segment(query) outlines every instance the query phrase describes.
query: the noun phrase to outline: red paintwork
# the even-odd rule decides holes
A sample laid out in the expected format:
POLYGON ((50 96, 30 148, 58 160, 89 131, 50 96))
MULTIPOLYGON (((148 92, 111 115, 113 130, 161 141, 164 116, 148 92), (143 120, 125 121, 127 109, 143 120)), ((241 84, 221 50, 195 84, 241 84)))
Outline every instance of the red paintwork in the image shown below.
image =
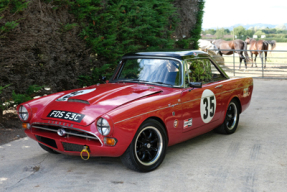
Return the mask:
POLYGON ((79 152, 64 151, 61 142, 65 142, 89 146, 91 156, 121 156, 130 144, 139 126, 148 118, 155 118, 163 124, 167 132, 169 146, 194 137, 207 132, 213 129, 223 123, 228 104, 234 98, 238 98, 241 105, 241 113, 249 106, 253 89, 253 82, 252 78, 243 78, 241 79, 229 79, 213 83, 206 84, 201 88, 196 89, 186 88, 174 88, 140 84, 134 83, 109 83, 87 87, 86 89, 97 88, 93 92, 77 96, 70 98, 88 101, 90 105, 75 102, 55 101, 58 98, 75 90, 66 91, 47 96, 21 104, 29 108, 33 115, 29 118, 28 122, 32 124, 36 122, 57 124, 61 123, 76 128, 91 132, 97 135, 101 141, 90 141, 83 138, 70 136, 69 138, 58 136, 57 133, 49 132, 33 129, 26 129, 25 132, 30 138, 36 140, 35 134, 55 140, 58 147, 57 151, 70 155, 79 155, 79 152), (206 124, 202 121, 200 113, 200 100, 202 93, 205 89, 210 89, 215 93, 217 102, 216 111, 214 116, 211 122, 206 124), (112 129, 108 137, 112 137, 117 139, 117 143, 114 147, 102 145, 104 137, 98 133, 95 123, 100 116, 106 118, 109 122, 112 129), (66 120, 47 117, 51 110, 59 110, 75 112, 85 115, 84 119, 79 123, 66 120), (186 129, 183 128, 184 119, 192 118, 193 122, 192 126, 186 129), (243 92, 243 88, 249 88, 249 95, 244 97, 243 92), (175 119, 178 121, 178 126, 174 126, 175 119), (219 88, 214 88, 219 85, 223 86, 219 88), (176 114, 172 115, 173 111, 176 114))

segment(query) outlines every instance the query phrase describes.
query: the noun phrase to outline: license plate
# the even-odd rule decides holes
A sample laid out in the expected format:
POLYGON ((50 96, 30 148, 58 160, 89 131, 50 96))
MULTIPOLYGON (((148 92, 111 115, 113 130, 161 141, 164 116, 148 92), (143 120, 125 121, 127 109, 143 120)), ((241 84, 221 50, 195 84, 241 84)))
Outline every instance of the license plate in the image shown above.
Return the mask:
POLYGON ((48 117, 62 119, 76 122, 80 123, 82 119, 83 119, 85 115, 77 113, 67 111, 53 110, 48 114, 47 118, 48 117))

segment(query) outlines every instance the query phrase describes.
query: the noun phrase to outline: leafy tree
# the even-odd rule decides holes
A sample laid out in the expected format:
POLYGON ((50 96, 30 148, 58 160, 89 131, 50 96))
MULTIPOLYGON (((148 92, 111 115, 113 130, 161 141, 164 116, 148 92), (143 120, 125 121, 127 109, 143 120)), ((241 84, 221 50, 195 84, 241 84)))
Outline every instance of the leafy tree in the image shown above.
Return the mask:
POLYGON ((221 29, 217 29, 215 34, 217 39, 222 39, 224 36, 225 32, 224 28, 219 28, 221 29))
POLYGON ((270 28, 272 29, 269 29, 270 34, 275 34, 276 33, 276 29, 274 28, 270 28))
POLYGON ((267 35, 265 33, 260 30, 258 31, 256 31, 254 35, 257 35, 259 39, 262 35, 267 35))
POLYGON ((243 26, 239 26, 235 28, 234 29, 234 35, 238 36, 237 37, 237 38, 244 39, 246 35, 245 28, 243 26))
POLYGON ((224 33, 225 35, 229 35, 230 34, 230 30, 228 29, 224 29, 224 33))
POLYGON ((209 29, 205 30, 206 35, 207 34, 214 35, 216 32, 216 30, 212 29, 209 29))
POLYGON ((247 37, 251 37, 252 38, 255 32, 253 29, 249 29, 245 31, 245 33, 247 37))
POLYGON ((87 43, 87 44, 98 57, 105 61, 108 68, 105 66, 98 66, 92 69, 93 71, 92 79, 81 75, 80 82, 84 83, 83 85, 93 84, 99 82, 99 74, 107 76, 107 78, 111 77, 112 72, 115 68, 122 55, 129 52, 134 52, 140 50, 150 50, 168 48, 170 49, 174 47, 175 41, 171 36, 175 29, 177 20, 176 16, 172 18, 175 14, 176 9, 173 5, 170 0, 137 1, 131 0, 110 0, 106 1, 98 0, 92 0, 88 1, 82 0, 75 1, 69 1, 68 3, 73 13, 80 19, 83 29, 80 35, 87 43))

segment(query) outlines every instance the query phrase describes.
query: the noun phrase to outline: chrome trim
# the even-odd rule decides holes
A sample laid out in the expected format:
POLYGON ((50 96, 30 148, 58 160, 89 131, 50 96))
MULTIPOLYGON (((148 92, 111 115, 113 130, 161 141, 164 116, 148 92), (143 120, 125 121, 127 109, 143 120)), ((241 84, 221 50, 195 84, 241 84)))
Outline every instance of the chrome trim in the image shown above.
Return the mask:
POLYGON ((222 84, 215 87, 216 88, 220 88, 224 86, 222 84))
POLYGON ((66 130, 66 135, 70 135, 86 138, 92 139, 100 141, 102 147, 103 145, 103 144, 99 137, 95 134, 91 132, 80 129, 77 128, 64 126, 56 124, 44 123, 38 122, 36 122, 32 124, 31 127, 34 128, 40 129, 48 131, 55 132, 57 133, 58 129, 56 130, 51 129, 43 127, 36 126, 39 125, 47 125, 52 126, 56 128, 58 127, 59 129, 61 128, 65 129, 69 129, 77 131, 82 132, 95 136, 95 137, 90 136, 86 135, 81 135, 76 133, 72 133, 66 130))

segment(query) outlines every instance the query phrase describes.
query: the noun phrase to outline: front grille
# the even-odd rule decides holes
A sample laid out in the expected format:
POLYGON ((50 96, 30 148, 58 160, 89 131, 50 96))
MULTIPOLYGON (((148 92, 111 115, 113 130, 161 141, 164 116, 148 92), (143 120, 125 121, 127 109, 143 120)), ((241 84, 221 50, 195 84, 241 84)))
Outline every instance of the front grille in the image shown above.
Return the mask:
MULTIPOLYGON (((80 152, 84 149, 84 145, 80 145, 71 143, 62 142, 63 147, 65 151, 73 151, 80 152)), ((88 150, 90 153, 89 147, 88 150)))
POLYGON ((59 126, 47 124, 34 124, 33 123, 32 128, 37 129, 39 129, 51 132, 56 132, 56 134, 59 129, 64 129, 66 133, 66 135, 80 137, 89 139, 98 140, 99 140, 97 136, 89 132, 84 131, 79 129, 74 128, 70 128, 63 126, 59 126))
POLYGON ((57 146, 55 140, 48 138, 36 135, 36 139, 41 142, 46 144, 52 147, 57 148, 57 146))

